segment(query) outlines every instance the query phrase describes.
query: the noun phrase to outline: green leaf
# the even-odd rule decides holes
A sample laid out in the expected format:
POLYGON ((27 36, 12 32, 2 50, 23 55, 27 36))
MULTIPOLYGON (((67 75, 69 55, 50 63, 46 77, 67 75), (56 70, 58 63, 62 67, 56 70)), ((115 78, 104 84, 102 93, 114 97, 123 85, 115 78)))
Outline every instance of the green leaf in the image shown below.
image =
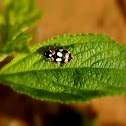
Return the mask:
MULTIPOLYGON (((41 17, 42 13, 42 11, 37 10, 34 5, 34 0, 21 0, 19 3, 19 0, 5 0, 4 3, 3 12, 0 16, 1 21, 0 22, 0 30, 2 45, 1 44, 0 48, 4 48, 0 51, 2 54, 9 54, 9 55, 13 53, 13 52, 20 53, 29 53, 28 47, 28 43, 31 37, 29 34, 30 37, 26 37, 24 41, 23 42, 21 41, 19 42, 17 41, 19 36, 21 37, 22 35, 27 33, 22 33, 25 31, 30 27, 34 26, 38 21, 41 17), (17 46, 19 47, 15 48, 16 44, 15 46, 14 43, 18 44, 17 46), (19 51, 16 49, 20 47, 18 46, 21 46, 19 51), (7 46, 10 44, 11 42, 11 46, 7 46), (14 50, 11 49, 13 48, 14 50), (12 47, 13 46, 15 47, 12 47)), ((25 38, 19 38, 21 39, 19 40, 23 39, 25 38)), ((29 35, 25 35, 27 36, 29 35)))
POLYGON ((43 100, 50 100, 62 102, 66 103, 73 102, 79 102, 88 101, 92 99, 100 97, 107 96, 121 95, 126 93, 126 45, 120 45, 115 42, 110 38, 104 35, 96 34, 86 34, 84 35, 80 34, 75 35, 65 35, 54 38, 45 42, 32 47, 32 54, 20 55, 17 57, 10 63, 3 68, 0 73, 0 82, 10 86, 17 91, 23 93, 27 94, 35 98, 43 100), (61 68, 59 64, 55 65, 45 59, 44 55, 45 46, 49 46, 53 49, 56 44, 59 49, 62 45, 66 48, 71 47, 69 51, 73 54, 74 58, 72 61, 66 64, 61 68))
POLYGON ((20 34, 19 34, 15 39, 5 45, 1 46, 0 49, 0 54, 4 53, 3 54, 5 53, 8 54, 17 52, 18 53, 25 53, 30 52, 30 48, 28 44, 29 42, 32 38, 33 37, 29 34, 24 32, 20 34))

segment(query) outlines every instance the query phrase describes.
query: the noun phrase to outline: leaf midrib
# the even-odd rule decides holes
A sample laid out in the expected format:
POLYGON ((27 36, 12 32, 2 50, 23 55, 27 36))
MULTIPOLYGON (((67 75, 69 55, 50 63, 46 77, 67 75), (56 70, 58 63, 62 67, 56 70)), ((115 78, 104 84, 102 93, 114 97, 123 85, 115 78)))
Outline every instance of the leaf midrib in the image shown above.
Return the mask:
POLYGON ((35 70, 23 71, 15 73, 11 73, 9 74, 7 73, 3 74, 5 73, 0 73, 0 75, 10 75, 23 73, 34 72, 44 71, 57 70, 68 69, 66 70, 71 69, 89 69, 87 68, 92 69, 100 69, 107 70, 105 69, 110 70, 108 69, 113 70, 121 70, 125 71, 126 69, 126 68, 102 68, 94 67, 96 68, 92 67, 78 67, 76 68, 63 68, 51 69, 47 69, 35 70))
MULTIPOLYGON (((59 85, 63 86, 65 89, 70 88, 69 90, 72 89, 72 90, 76 90, 75 92, 67 92, 66 94, 74 94, 77 95, 78 93, 77 92, 79 92, 79 91, 102 91, 104 92, 108 90, 105 90, 105 87, 102 89, 102 90, 99 89, 99 90, 97 89, 97 90, 96 89, 94 90, 94 89, 91 90, 91 89, 86 89, 84 88, 82 89, 82 88, 72 87, 68 85, 63 85, 63 84, 59 83, 59 85), (104 90, 103 89, 104 89, 104 90), (77 92, 76 92, 77 91, 77 92)), ((16 83, 12 81, 7 81, 8 82, 13 84, 10 86, 15 87, 13 86, 15 84, 15 85, 23 85, 26 86, 26 85, 23 84, 16 83)), ((31 86, 27 85, 27 87, 32 88, 32 89, 37 89, 37 90, 44 90, 44 91, 47 91, 47 90, 41 88, 31 87, 31 86)), ((59 93, 64 92, 65 93, 64 90, 60 92, 59 93)), ((56 93, 55 91, 52 91, 52 93, 56 93)), ((51 92, 51 91, 48 90, 48 92, 51 92)), ((83 96, 82 94, 79 93, 81 95, 83 96)), ((102 82, 102 84, 105 84, 102 82)), ((4 78, 3 80, 5 80, 6 81, 4 78)), ((57 93, 59 92, 57 91, 57 93)), ((1 81, 2 82, 2 81, 1 81)))
MULTIPOLYGON (((69 88, 73 90, 78 90, 78 91, 94 91, 93 89, 92 90, 91 89, 90 90, 88 89, 88 90, 85 90, 85 89, 80 89, 75 87, 72 87, 68 85, 62 85, 62 84, 59 84, 65 87, 65 88, 69 88)), ((103 92, 106 92, 107 90, 104 86, 103 90, 99 90, 97 89, 97 90, 95 89, 95 91, 103 91, 103 92)), ((13 84, 22 85, 22 84, 15 83, 11 81, 7 81, 14 84, 13 84)), ((32 89, 38 89, 39 90, 39 88, 34 88, 32 87, 32 89)), ((71 92, 67 92, 67 94, 71 94, 71 92)), ((104 84, 104 82, 100 81, 102 84, 104 84)), ((72 93, 72 94, 78 95, 76 93, 72 93)), ((30 86, 27 86, 28 87, 31 88, 30 86)), ((44 89, 40 89, 40 90, 44 90, 44 89)), ((79 95, 83 96, 82 94, 79 95)), ((108 69, 111 69, 111 68, 108 68, 108 69)), ((51 92, 51 91, 48 91, 48 92, 51 92)), ((54 91, 55 94, 56 92, 54 91)), ((29 72, 29 71, 26 71, 29 72)), ((78 68, 77 68, 78 69, 78 68)), ((98 69, 99 69, 99 68, 98 69)), ((40 70, 39 71, 40 71, 40 70)), ((31 71, 30 71, 31 72, 31 71)), ((22 73, 22 72, 21 72, 22 73)), ((6 81, 6 80, 5 81, 6 81)), ((26 85, 25 85, 26 86, 26 85)), ((46 90, 45 90, 46 91, 46 90)), ((52 92, 53 92, 53 91, 52 92)), ((58 92, 57 92, 58 93, 58 92)))

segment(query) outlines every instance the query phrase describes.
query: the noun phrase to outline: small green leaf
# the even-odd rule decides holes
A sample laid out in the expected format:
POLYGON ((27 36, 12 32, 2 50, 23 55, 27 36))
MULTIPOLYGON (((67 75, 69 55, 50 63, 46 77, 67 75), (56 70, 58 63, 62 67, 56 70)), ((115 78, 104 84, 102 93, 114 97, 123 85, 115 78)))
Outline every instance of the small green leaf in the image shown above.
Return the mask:
MULTIPOLYGON (((9 54, 9 55, 13 53, 13 52, 20 53, 29 53, 29 47, 28 43, 30 39, 26 37, 25 40, 21 41, 17 41, 19 38, 19 36, 21 37, 24 31, 28 29, 30 27, 34 26, 38 21, 41 17, 42 13, 42 11, 37 10, 34 5, 35 5, 34 0, 21 0, 19 3, 19 0, 5 0, 4 3, 3 12, 0 16, 1 21, 0 22, 0 31, 2 44, 1 44, 0 48, 4 48, 1 50, 0 49, 0 53, 5 54, 9 54), (16 49, 15 46, 18 46, 16 49), (7 46, 11 44, 11 46, 7 46), (17 45, 14 44, 16 43, 17 45), (11 49, 13 48, 14 50, 11 49), (20 48, 19 50, 17 49, 20 48), (13 46, 15 47, 12 47, 13 46), (22 47, 19 47, 20 46, 22 47), (25 48, 22 48, 23 47, 25 48)), ((25 38, 21 38, 20 39, 20 40, 23 39, 25 38)))
POLYGON ((30 47, 28 45, 29 41, 33 38, 32 37, 30 34, 24 32, 20 34, 19 34, 16 38, 9 43, 7 43, 7 44, 0 47, 0 54, 4 53, 2 54, 8 54, 16 52, 19 53, 25 53, 30 52, 30 47))
POLYGON ((43 100, 50 100, 62 102, 66 103, 73 102, 79 102, 88 101, 94 98, 102 97, 104 96, 108 96, 121 95, 126 93, 126 45, 120 45, 115 42, 110 38, 104 35, 96 34, 87 34, 83 35, 79 34, 77 35, 65 35, 54 38, 45 42, 32 47, 32 54, 20 55, 14 59, 14 60, 3 68, 0 73, 0 82, 10 86, 17 91, 23 93, 27 94, 35 98, 43 100), (73 54, 74 58, 72 61, 66 64, 62 68, 58 63, 56 66, 50 62, 47 62, 43 54, 44 54, 45 46, 49 46, 53 48, 56 44, 59 49, 62 45, 66 48, 71 47, 69 51, 73 54))

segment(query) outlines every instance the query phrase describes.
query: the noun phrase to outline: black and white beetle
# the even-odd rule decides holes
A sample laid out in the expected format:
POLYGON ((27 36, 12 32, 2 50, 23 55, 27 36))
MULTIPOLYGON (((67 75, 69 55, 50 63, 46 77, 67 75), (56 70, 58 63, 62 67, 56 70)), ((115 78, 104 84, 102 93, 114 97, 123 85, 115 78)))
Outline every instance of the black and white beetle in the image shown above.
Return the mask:
POLYGON ((49 60, 50 58, 52 63, 53 62, 60 63, 61 65, 61 66, 65 63, 66 63, 70 62, 73 58, 73 56, 68 50, 64 49, 60 48, 62 49, 56 49, 52 50, 50 49, 45 50, 44 54, 49 60))

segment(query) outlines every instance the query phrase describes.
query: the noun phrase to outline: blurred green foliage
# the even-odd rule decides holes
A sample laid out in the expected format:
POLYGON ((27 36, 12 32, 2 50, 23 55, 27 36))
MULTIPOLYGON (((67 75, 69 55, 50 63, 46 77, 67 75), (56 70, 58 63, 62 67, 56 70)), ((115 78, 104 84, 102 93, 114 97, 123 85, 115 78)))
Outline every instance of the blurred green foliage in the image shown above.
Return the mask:
POLYGON ((22 1, 16 0, 4 0, 4 2, 2 12, 0 15, 0 34, 1 38, 0 53, 0 57, 2 57, 6 55, 11 55, 14 53, 29 53, 30 51, 29 45, 28 44, 32 37, 31 35, 25 32, 29 27, 35 26, 35 25, 41 17, 43 12, 44 11, 37 10, 35 7, 35 1, 33 0, 20 0, 22 1))

